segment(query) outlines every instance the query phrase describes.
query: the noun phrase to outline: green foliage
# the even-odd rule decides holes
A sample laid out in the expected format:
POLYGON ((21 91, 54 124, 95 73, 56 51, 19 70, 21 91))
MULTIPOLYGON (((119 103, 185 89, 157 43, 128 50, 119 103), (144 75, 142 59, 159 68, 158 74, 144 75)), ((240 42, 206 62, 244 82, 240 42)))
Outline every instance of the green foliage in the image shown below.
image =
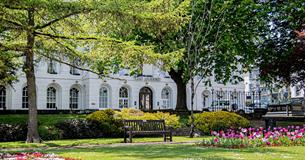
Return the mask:
MULTIPOLYGON (((38 122, 39 126, 38 129, 40 135, 43 140, 53 140, 62 138, 61 135, 60 131, 58 127, 56 127, 56 124, 60 124, 64 122, 65 121, 73 119, 84 119, 85 117, 84 115, 66 114, 54 114, 50 115, 38 115, 38 122)), ((26 138, 28 115, 22 114, 11 114, 7 115, 0 115, 0 124, 4 124, 0 126, 6 126, 7 128, 3 129, 3 134, 1 134, 2 136, 8 138, 8 140, 9 141, 25 140, 26 138), (13 136, 9 134, 13 134, 15 136, 13 136), (23 127, 18 127, 18 126, 22 126, 23 127)), ((4 140, 0 138, 0 141, 7 141, 7 140, 4 140)))
POLYGON ((27 50, 27 33, 33 34, 35 43, 32 47, 36 57, 42 57, 59 61, 63 61, 73 65, 72 61, 76 58, 81 59, 81 64, 86 64, 91 70, 100 75, 105 76, 110 73, 117 72, 122 68, 127 68, 133 71, 140 71, 142 63, 147 63, 158 64, 162 61, 161 67, 168 68, 176 64, 181 57, 182 51, 178 50, 170 52, 166 55, 161 54, 155 50, 154 44, 150 43, 138 43, 136 34, 130 34, 134 30, 143 30, 151 36, 162 37, 164 32, 169 32, 178 31, 188 20, 187 12, 189 1, 168 0, 164 1, 155 0, 151 1, 128 0, 108 1, 97 1, 93 0, 79 1, 67 1, 63 0, 49 1, 22 1, 18 0, 13 3, 6 1, 0 1, 0 36, 3 38, 0 44, 0 50, 9 51, 15 53, 22 53, 27 50), (36 19, 33 27, 28 22, 28 10, 35 10, 32 16, 36 19), (32 28, 31 32, 27 32, 29 27, 32 28))
POLYGON ((38 131, 40 135, 40 137, 44 140, 57 140, 61 138, 60 135, 60 133, 59 129, 54 126, 39 126, 38 131))
POLYGON ((298 1, 288 0, 286 1, 274 0, 262 2, 262 10, 260 17, 262 25, 259 29, 258 35, 260 39, 260 42, 257 48, 260 54, 257 57, 258 61, 256 63, 259 67, 261 72, 260 76, 261 80, 270 83, 274 83, 280 86, 291 84, 297 84, 300 82, 304 81, 305 73, 304 63, 305 59, 304 52, 304 44, 297 36, 296 31, 302 31, 304 26, 302 26, 304 22, 305 12, 305 5, 304 1, 298 1), (267 14, 262 14, 263 13, 269 13, 267 14))
POLYGON ((125 119, 144 120, 161 120, 159 119, 165 120, 166 125, 169 126, 176 128, 180 127, 181 125, 179 121, 180 119, 180 117, 174 114, 167 113, 163 112, 151 113, 145 113, 139 110, 131 108, 123 108, 121 112, 117 111, 116 114, 117 118, 120 119, 125 119))
POLYGON ((1 123, 0 121, 0 142, 11 141, 25 140, 27 129, 27 125, 25 124, 9 124, 1 123))
POLYGON ((223 111, 218 111, 216 112, 206 112, 195 114, 194 115, 195 119, 194 121, 195 127, 205 134, 210 134, 211 131, 216 131, 225 130, 230 128, 247 127, 250 125, 250 122, 245 118, 235 113, 223 111))
MULTIPOLYGON (((83 119, 87 116, 86 115, 70 114, 41 114, 43 115, 38 115, 38 119, 39 125, 44 126, 53 126, 57 123, 62 122, 69 119, 83 119)), ((28 120, 28 115, 26 114, 8 114, 4 115, 0 115, 0 123, 11 124, 26 124, 28 120)))
POLYGON ((114 118, 114 114, 115 112, 111 109, 107 109, 105 110, 97 111, 90 114, 86 117, 87 120, 96 121, 102 123, 106 122, 107 123, 112 123, 116 120, 114 118))
POLYGON ((184 35, 184 45, 186 49, 186 52, 184 60, 186 65, 186 75, 187 80, 197 75, 204 77, 204 81, 209 84, 210 80, 209 77, 213 75, 217 81, 225 83, 229 82, 236 83, 241 80, 240 73, 245 72, 249 65, 253 62, 256 51, 257 36, 255 31, 257 26, 260 22, 257 18, 256 13, 259 5, 252 1, 221 0, 217 1, 198 1, 194 0, 191 5, 192 7, 191 12, 192 16, 188 26, 186 27, 184 35))
POLYGON ((17 75, 16 73, 19 66, 20 68, 20 63, 16 57, 14 56, 17 56, 13 53, 9 52, 1 52, 1 49, 0 52, 0 84, 6 86, 4 85, 11 84, 17 80, 17 75))
POLYGON ((95 122, 99 122, 98 123, 102 129, 102 131, 104 134, 104 136, 116 136, 121 135, 122 131, 122 127, 123 125, 121 120, 115 118, 115 112, 111 109, 107 109, 105 110, 97 111, 90 114, 85 118, 89 121, 95 122))
POLYGON ((106 130, 105 132, 105 127, 100 124, 99 122, 95 121, 89 121, 85 119, 70 119, 59 123, 55 124, 56 130, 57 128, 60 132, 60 138, 63 139, 70 139, 89 138, 100 138, 106 136, 107 136, 108 132, 106 130))

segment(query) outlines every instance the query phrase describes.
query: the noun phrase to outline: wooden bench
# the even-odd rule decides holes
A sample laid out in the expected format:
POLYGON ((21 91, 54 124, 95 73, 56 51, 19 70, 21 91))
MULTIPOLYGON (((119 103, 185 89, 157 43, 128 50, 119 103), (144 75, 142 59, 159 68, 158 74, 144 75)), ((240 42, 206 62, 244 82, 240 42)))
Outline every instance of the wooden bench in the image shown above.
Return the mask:
POLYGON ((127 136, 130 143, 132 143, 132 137, 135 135, 155 135, 159 134, 163 135, 164 141, 165 143, 167 139, 167 134, 169 137, 170 142, 172 142, 172 128, 165 125, 165 121, 163 120, 123 120, 123 121, 124 127, 123 125, 124 133, 124 142, 127 143, 127 136))
POLYGON ((304 108, 302 105, 303 104, 281 104, 277 105, 275 104, 273 105, 268 105, 268 112, 264 115, 262 116, 265 121, 266 127, 276 127, 276 122, 279 121, 305 121, 305 117, 304 108))

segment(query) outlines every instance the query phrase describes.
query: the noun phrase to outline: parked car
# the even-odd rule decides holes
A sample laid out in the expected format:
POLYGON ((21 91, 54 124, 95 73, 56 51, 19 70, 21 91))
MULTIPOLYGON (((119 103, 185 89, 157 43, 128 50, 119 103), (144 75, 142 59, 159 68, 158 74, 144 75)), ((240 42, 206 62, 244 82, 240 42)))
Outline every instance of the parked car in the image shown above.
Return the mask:
POLYGON ((268 105, 268 103, 266 102, 260 102, 262 103, 258 102, 253 102, 255 103, 250 103, 252 104, 248 105, 248 107, 255 108, 265 108, 266 109, 268 105))

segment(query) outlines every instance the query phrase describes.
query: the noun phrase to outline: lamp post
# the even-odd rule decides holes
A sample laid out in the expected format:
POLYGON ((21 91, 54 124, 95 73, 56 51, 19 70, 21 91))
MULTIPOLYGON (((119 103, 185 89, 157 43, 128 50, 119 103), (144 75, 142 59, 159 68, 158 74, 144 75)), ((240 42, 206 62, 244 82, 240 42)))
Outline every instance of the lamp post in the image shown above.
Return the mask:
POLYGON ((206 99, 209 95, 210 94, 209 89, 208 91, 207 89, 203 91, 203 108, 207 107, 206 106, 206 99))

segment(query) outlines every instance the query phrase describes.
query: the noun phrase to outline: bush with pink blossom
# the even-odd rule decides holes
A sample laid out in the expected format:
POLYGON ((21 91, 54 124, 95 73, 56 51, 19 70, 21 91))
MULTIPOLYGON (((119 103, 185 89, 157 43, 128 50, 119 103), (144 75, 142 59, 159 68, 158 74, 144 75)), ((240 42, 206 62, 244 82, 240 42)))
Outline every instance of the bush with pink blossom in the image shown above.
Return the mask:
POLYGON ((305 146, 305 138, 304 134, 305 130, 305 123, 303 127, 297 126, 288 126, 287 128, 281 127, 277 127, 265 129, 263 127, 257 128, 249 128, 229 129, 225 131, 211 131, 212 138, 206 139, 201 142, 200 145, 205 146, 213 146, 229 148, 237 148, 252 147, 275 146, 287 146, 300 145, 305 146))

